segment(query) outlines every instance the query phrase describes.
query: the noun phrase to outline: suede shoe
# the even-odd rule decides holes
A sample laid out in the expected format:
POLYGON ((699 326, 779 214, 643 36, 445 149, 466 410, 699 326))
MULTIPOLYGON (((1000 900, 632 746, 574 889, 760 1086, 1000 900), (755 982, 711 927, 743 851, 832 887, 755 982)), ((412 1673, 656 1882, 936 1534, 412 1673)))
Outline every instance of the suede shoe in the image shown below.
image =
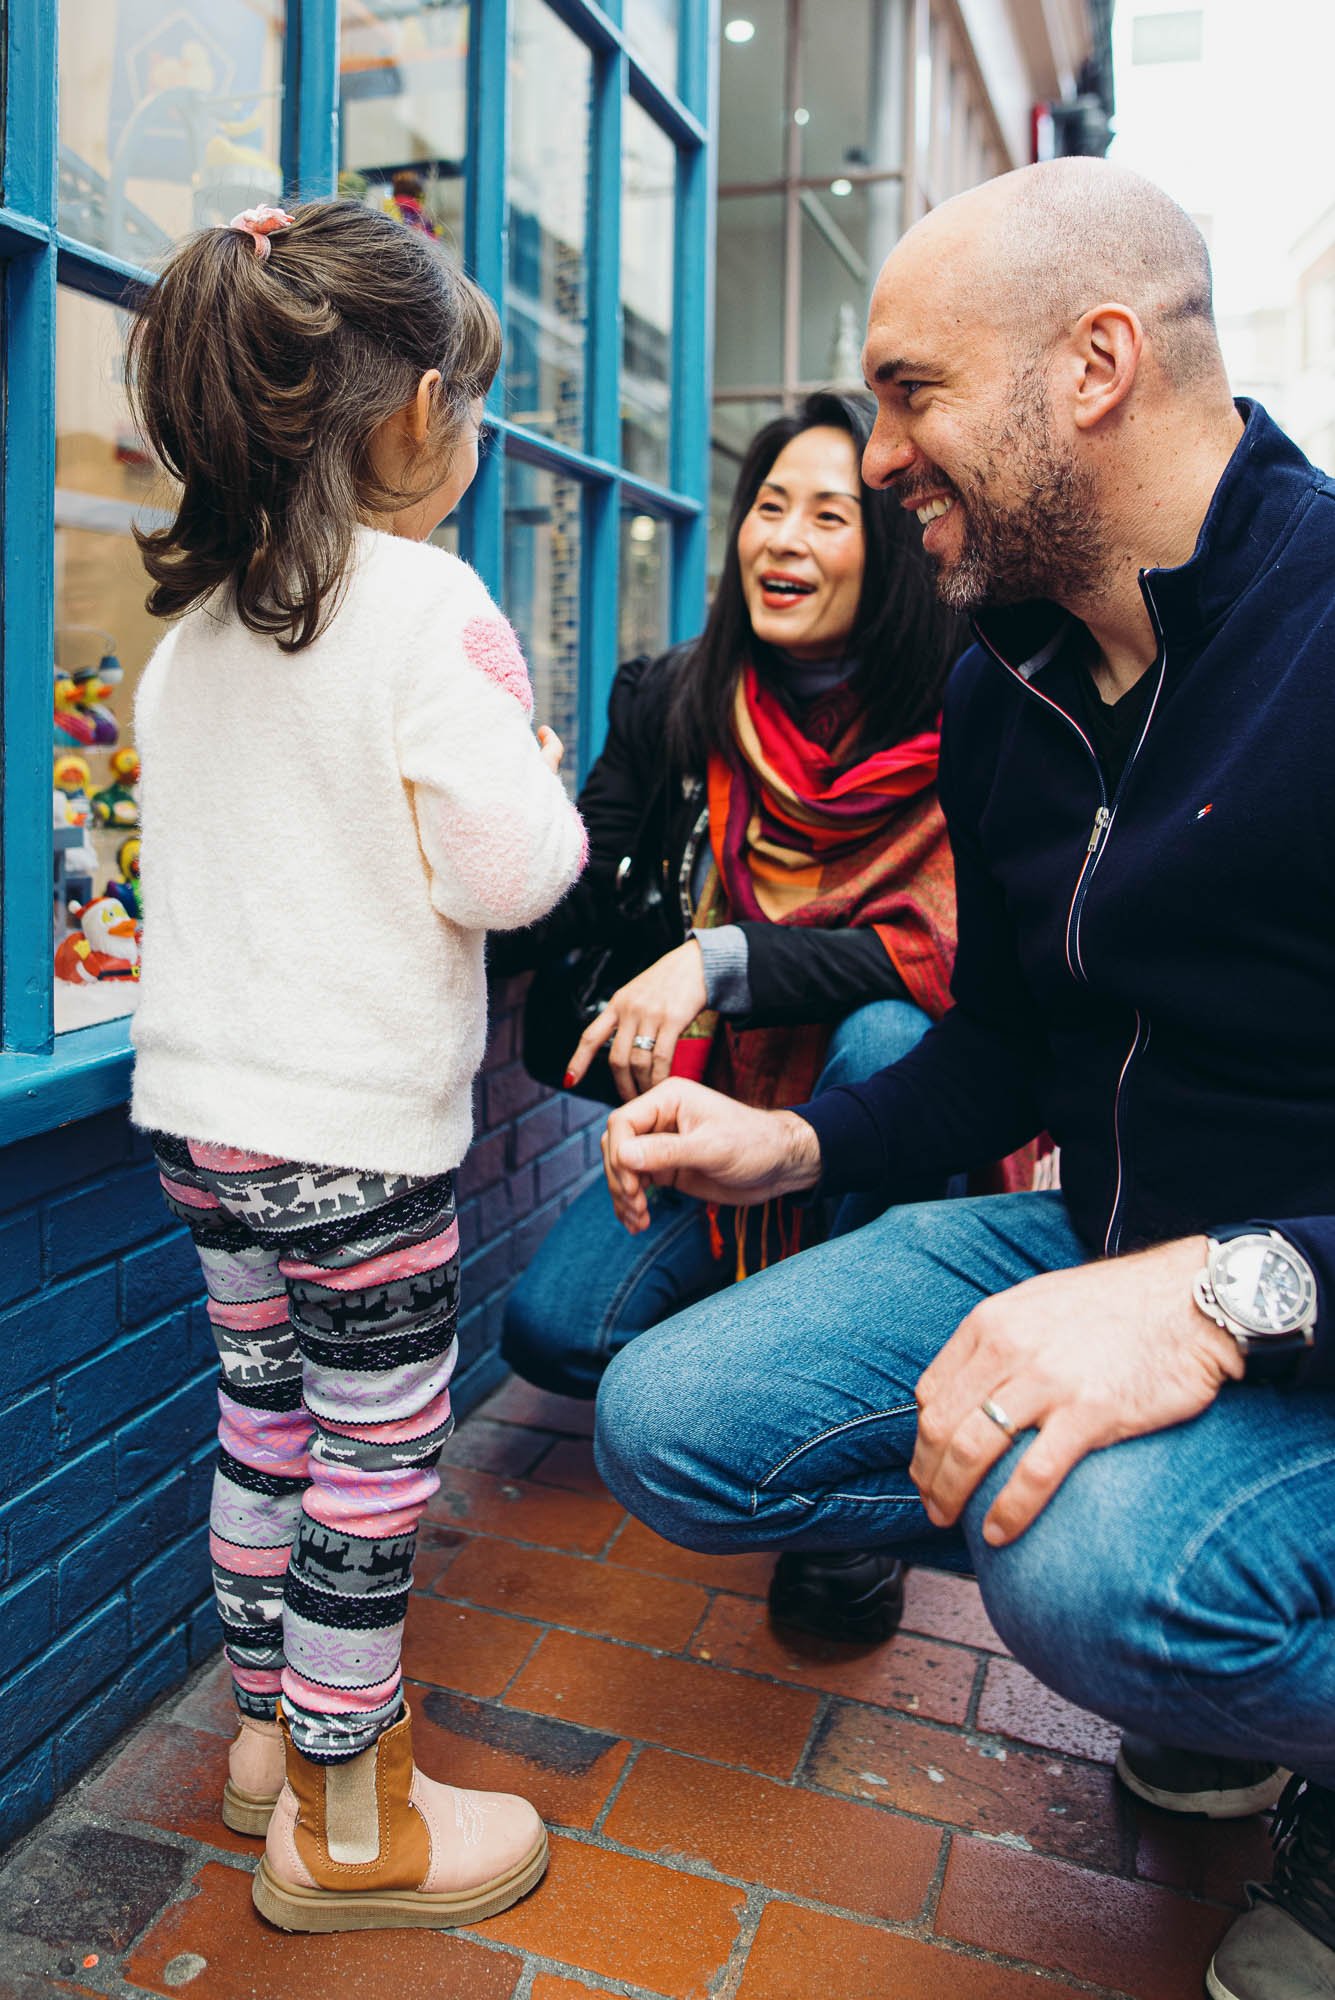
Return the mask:
POLYGON ((1252 1906, 1236 1919, 1220 1944, 1207 1971, 1206 1988, 1212 2000, 1335 2000, 1335 1791, 1294 1778, 1283 1793, 1273 1830, 1277 1861, 1270 1885, 1248 1884, 1252 1906))
POLYGON ((767 1597, 772 1624, 830 1639, 865 1644, 883 1643, 897 1632, 904 1608, 904 1564, 883 1551, 816 1553, 789 1551, 779 1557, 767 1597))
POLYGON ((1123 1736, 1115 1764, 1117 1776, 1132 1794, 1164 1810, 1216 1819, 1244 1818, 1275 1805, 1290 1775, 1273 1764, 1259 1760, 1244 1760, 1178 1749, 1130 1734, 1123 1736))

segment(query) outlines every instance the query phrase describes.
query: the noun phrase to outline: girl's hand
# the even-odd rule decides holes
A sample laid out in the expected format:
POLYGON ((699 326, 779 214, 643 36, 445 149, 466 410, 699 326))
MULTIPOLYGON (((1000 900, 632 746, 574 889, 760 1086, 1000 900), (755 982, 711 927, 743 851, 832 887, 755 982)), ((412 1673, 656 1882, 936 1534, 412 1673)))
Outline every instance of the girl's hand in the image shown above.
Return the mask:
POLYGON ((537 730, 537 739, 543 760, 554 774, 558 772, 564 756, 564 746, 562 741, 553 729, 546 725, 540 725, 537 730))
POLYGON ((668 953, 620 989, 580 1037, 563 1082, 569 1088, 581 1081, 598 1050, 610 1041, 609 1060, 618 1091, 627 1102, 667 1078, 679 1035, 708 1004, 702 954, 694 938, 668 953), (652 1047, 634 1047, 637 1038, 652 1047))

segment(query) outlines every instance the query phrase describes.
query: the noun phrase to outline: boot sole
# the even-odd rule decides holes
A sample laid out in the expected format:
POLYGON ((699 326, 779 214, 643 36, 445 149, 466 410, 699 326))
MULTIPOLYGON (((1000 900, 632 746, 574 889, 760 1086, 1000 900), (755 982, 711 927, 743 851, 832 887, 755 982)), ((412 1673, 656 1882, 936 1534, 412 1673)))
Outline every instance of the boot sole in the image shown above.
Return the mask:
POLYGON ((1251 1816, 1276 1804, 1289 1778, 1289 1773, 1282 1768, 1253 1786, 1224 1790, 1217 1789, 1192 1793, 1164 1789, 1147 1782, 1133 1771, 1119 1749, 1115 1762, 1115 1773, 1123 1785, 1137 1797, 1164 1810, 1178 1814, 1199 1815, 1211 1819, 1233 1819, 1251 1816))
POLYGON ((225 1784, 222 1801, 221 1814, 224 1825, 234 1832, 259 1837, 265 1836, 277 1801, 277 1795, 267 1798, 247 1793, 236 1787, 229 1778, 225 1784))
POLYGON ((277 1927, 288 1932, 325 1933, 367 1929, 416 1927, 442 1929, 479 1922, 505 1911, 539 1883, 548 1866, 548 1845, 545 1829, 540 1842, 516 1867, 473 1891, 428 1893, 420 1890, 358 1891, 324 1890, 280 1883, 263 1857, 253 1879, 253 1902, 260 1914, 277 1927))

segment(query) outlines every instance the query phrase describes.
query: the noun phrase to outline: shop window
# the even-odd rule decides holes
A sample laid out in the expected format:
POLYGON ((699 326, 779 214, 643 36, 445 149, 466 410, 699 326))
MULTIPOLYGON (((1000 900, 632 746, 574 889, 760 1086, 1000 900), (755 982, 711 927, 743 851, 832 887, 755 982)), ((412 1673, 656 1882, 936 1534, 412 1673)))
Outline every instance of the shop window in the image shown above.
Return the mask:
POLYGON ((904 90, 902 14, 896 0, 821 0, 803 9, 800 43, 800 169, 801 175, 839 177, 851 169, 894 169, 901 164, 904 90))
POLYGON ((787 126, 785 103, 786 7, 771 0, 749 0, 749 4, 727 9, 727 16, 748 19, 755 33, 740 42, 725 30, 720 52, 723 111, 719 126, 719 185, 776 179, 784 173, 787 126))
POLYGON ((512 138, 508 180, 509 220, 507 414, 512 421, 574 448, 583 447, 588 276, 587 232, 593 63, 589 50, 541 0, 513 0, 510 65, 512 138))
POLYGON ((679 61, 681 0, 623 0, 623 22, 628 47, 665 88, 675 91, 679 61))
POLYGON ((873 231, 873 216, 898 215, 899 184, 881 184, 871 189, 843 182, 828 191, 803 190, 800 196, 801 231, 802 309, 799 367, 802 382, 860 389, 864 381, 861 360, 870 296, 882 252, 872 248, 873 242, 889 247, 899 232, 888 219, 873 231))
POLYGON ((134 1007, 137 947, 132 927, 140 915, 137 872, 138 768, 132 729, 133 703, 140 673, 164 629, 145 609, 147 579, 130 528, 162 520, 171 492, 151 465, 129 416, 122 374, 124 317, 109 306, 62 287, 57 304, 55 559, 55 650, 53 688, 53 890, 56 946, 55 1021, 57 1032, 128 1013, 134 1007))
POLYGON ((549 723, 561 737, 567 750, 562 775, 573 786, 579 761, 579 693, 582 535, 581 526, 582 493, 578 481, 509 456, 504 476, 505 514, 504 567, 501 601, 520 638, 535 689, 534 723, 549 723))
POLYGON ((673 311, 676 147, 633 99, 625 105, 623 132, 622 287, 623 324, 622 383, 622 462, 628 471, 663 484, 668 483, 673 311))
POLYGON ((390 212, 435 234, 460 259, 463 253, 467 131, 467 78, 470 8, 464 0, 340 0, 340 91, 339 192, 390 212))
POLYGON ((746 195, 718 202, 716 382, 721 389, 782 381, 784 270, 784 198, 779 195, 746 195))
POLYGON ((670 644, 671 532, 667 522, 630 506, 622 511, 621 528, 618 654, 623 661, 641 654, 657 656, 670 644))
POLYGON ((133 264, 153 263, 184 233, 224 221, 246 206, 279 201, 283 186, 280 152, 284 0, 189 0, 169 7, 158 0, 59 0, 59 227, 65 234, 133 264))

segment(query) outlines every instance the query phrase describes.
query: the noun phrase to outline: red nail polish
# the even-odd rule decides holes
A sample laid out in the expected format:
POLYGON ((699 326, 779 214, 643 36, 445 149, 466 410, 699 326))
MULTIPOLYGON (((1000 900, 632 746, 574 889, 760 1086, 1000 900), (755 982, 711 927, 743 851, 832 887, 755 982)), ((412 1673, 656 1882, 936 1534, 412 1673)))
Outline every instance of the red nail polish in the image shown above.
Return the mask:
POLYGON ((572 1086, 575 1081, 574 1071, 568 1069, 564 1074, 562 1087, 568 1089, 572 1086))

